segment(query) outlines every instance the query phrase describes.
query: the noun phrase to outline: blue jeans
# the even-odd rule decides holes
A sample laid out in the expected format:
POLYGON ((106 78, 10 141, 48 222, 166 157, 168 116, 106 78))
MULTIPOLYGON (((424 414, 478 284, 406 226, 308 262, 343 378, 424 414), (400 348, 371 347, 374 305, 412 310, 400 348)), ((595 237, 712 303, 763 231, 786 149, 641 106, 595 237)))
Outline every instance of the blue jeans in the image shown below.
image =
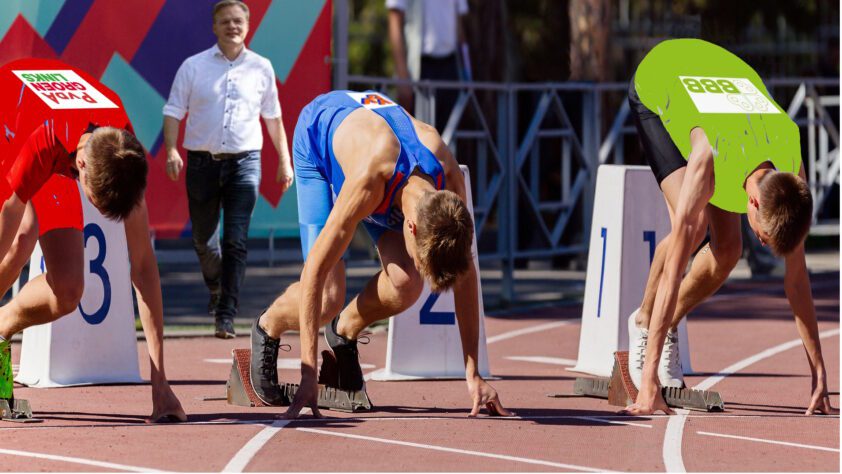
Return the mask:
POLYGON ((219 301, 215 311, 216 318, 232 318, 236 316, 239 304, 239 290, 244 278, 246 267, 248 229, 257 198, 261 174, 260 151, 251 151, 242 159, 214 160, 209 153, 188 151, 186 183, 194 247, 198 257, 205 283, 212 294, 219 294, 219 301), (223 222, 222 245, 220 250, 219 234, 220 214, 223 210, 223 222))

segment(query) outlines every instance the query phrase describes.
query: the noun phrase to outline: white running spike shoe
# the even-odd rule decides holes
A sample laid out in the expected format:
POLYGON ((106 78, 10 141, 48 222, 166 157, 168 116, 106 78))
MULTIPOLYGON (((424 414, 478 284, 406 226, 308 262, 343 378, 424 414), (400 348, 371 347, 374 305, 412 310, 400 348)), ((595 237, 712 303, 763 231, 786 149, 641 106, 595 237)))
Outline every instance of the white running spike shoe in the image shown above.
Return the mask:
POLYGON ((659 381, 662 387, 671 387, 682 388, 685 386, 679 348, 679 339, 677 331, 673 330, 669 330, 665 339, 658 370, 659 381))
MULTIPOLYGON (((662 351, 658 372, 659 382, 662 387, 684 387, 683 370, 681 364, 678 335, 676 331, 670 330, 667 334, 662 351)), ((640 310, 639 308, 631 314, 628 320, 629 346, 629 372, 632 380, 636 387, 640 388, 648 338, 648 329, 636 326, 635 318, 640 310)))
POLYGON ((635 386, 639 389, 641 384, 643 367, 645 359, 645 354, 648 341, 648 329, 636 326, 635 318, 640 310, 638 307, 631 315, 628 319, 629 349, 628 367, 631 378, 635 386))

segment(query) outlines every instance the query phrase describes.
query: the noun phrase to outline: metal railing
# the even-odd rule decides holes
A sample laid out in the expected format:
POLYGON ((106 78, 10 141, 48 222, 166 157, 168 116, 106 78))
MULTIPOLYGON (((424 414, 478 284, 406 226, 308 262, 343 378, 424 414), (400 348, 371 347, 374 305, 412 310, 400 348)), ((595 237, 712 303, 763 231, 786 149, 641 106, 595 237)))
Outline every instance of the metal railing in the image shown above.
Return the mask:
MULTIPOLYGON (((410 81, 368 76, 347 76, 347 88, 359 90, 372 89, 390 94, 397 85, 411 84, 417 97, 425 97, 414 113, 418 119, 435 125, 435 91, 440 90, 457 90, 459 95, 441 135, 461 163, 469 165, 472 173, 476 232, 482 261, 499 263, 503 272, 502 300, 512 302, 515 298, 513 271, 518 259, 543 259, 566 255, 584 254, 587 248, 597 167, 606 163, 623 164, 626 158, 625 139, 636 133, 631 121, 625 93, 628 83, 557 83, 535 84, 434 81, 410 81)), ((827 109, 839 106, 839 81, 834 79, 797 78, 771 80, 766 83, 774 98, 789 100, 788 112, 808 139, 802 142, 810 187, 814 195, 815 213, 821 233, 838 233, 838 210, 828 198, 839 183, 839 152, 838 113, 834 115, 827 109)))

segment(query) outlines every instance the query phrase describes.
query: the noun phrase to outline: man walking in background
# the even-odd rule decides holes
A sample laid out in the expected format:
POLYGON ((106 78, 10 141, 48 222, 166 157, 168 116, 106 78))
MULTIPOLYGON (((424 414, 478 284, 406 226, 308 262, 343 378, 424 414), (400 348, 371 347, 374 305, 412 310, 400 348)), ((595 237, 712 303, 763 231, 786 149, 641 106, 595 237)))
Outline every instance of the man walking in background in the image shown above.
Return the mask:
MULTIPOLYGON (((439 0, 434 2, 418 0, 385 0, 388 11, 389 34, 395 66, 396 76, 400 79, 454 81, 462 79, 470 80, 470 72, 468 50, 461 22, 462 17, 468 13, 467 0, 439 0)), ((443 132, 458 96, 458 91, 454 89, 443 89, 435 92, 434 124, 439 133, 443 132)), ((398 102, 409 112, 413 112, 413 98, 411 86, 398 86, 398 102)), ((432 97, 418 97, 422 100, 430 100, 432 97)), ((417 107, 414 114, 420 114, 417 107)))
POLYGON ((213 31, 218 40, 214 46, 185 60, 176 74, 168 101, 164 108, 164 138, 167 151, 167 174, 176 181, 184 164, 176 147, 181 119, 188 115, 183 145, 188 151, 186 182, 194 246, 210 296, 208 310, 215 318, 215 335, 220 338, 234 338, 233 320, 239 307, 239 290, 245 274, 249 223, 256 203, 261 173, 260 152, 263 140, 259 118, 263 117, 269 137, 279 154, 279 166, 276 178, 285 192, 292 183, 293 173, 282 122, 274 71, 269 60, 247 49, 244 44, 249 28, 249 8, 240 0, 221 0, 213 7, 213 31), (218 230, 221 210, 224 210, 222 245, 220 250, 218 230))

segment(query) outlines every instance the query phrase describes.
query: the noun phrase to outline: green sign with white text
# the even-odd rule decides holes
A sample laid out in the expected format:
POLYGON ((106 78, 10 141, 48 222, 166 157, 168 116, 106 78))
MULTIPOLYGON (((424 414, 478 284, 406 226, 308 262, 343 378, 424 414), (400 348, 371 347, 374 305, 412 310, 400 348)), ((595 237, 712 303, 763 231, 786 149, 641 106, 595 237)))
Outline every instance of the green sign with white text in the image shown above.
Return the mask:
POLYGON ((801 163, 799 130, 797 126, 769 95, 761 79, 751 67, 730 52, 714 44, 694 39, 666 40, 651 50, 639 65, 635 75, 635 88, 643 104, 659 116, 667 131, 685 159, 691 154, 690 133, 693 128, 702 127, 713 149, 715 176, 715 190, 710 202, 720 208, 732 212, 745 213, 747 209, 747 197, 743 184, 747 176, 763 162, 771 161, 778 170, 798 173, 801 163))

